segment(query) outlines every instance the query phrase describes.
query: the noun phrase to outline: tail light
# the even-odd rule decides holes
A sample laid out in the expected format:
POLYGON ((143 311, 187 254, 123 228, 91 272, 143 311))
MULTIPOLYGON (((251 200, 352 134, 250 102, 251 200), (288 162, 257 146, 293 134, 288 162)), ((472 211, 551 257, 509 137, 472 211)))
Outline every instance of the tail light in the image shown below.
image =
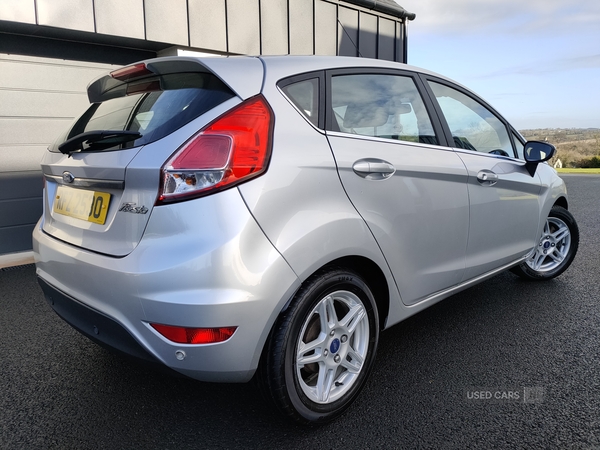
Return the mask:
POLYGON ((161 170, 161 184, 157 204, 161 204, 191 199, 206 195, 232 187, 260 175, 266 171, 270 157, 273 125, 274 121, 272 110, 262 95, 258 95, 247 100, 218 118, 194 136, 177 151, 165 164, 161 170))
POLYGON ((229 339, 234 333, 237 327, 205 328, 197 328, 179 327, 167 325, 151 323, 150 325, 164 337, 173 342, 185 344, 207 344, 223 342, 229 339))

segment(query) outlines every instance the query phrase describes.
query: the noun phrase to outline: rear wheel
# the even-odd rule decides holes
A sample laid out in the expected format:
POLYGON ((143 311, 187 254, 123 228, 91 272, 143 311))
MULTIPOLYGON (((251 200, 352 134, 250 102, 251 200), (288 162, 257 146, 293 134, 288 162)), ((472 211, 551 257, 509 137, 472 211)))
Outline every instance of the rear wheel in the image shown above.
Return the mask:
POLYGON ((376 307, 372 293, 364 281, 354 273, 341 269, 333 269, 319 273, 308 280, 279 318, 274 328, 264 353, 259 372, 263 389, 281 411, 294 420, 304 423, 325 423, 339 416, 354 400, 363 386, 373 364, 378 340, 379 327, 376 307))
POLYGON ((576 222, 570 211, 555 205, 550 212, 539 240, 536 246, 534 254, 527 260, 519 266, 515 267, 512 271, 523 278, 531 280, 546 280, 551 279, 561 274, 570 266, 577 252, 579 240, 579 230, 576 222))

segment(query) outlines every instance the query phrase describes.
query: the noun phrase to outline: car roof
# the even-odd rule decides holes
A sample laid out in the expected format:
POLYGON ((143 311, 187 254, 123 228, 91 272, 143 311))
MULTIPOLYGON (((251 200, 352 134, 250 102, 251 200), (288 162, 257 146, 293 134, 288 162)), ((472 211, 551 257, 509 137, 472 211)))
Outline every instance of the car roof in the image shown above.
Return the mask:
POLYGON ((358 57, 332 56, 305 56, 285 55, 283 56, 262 56, 258 57, 265 65, 266 69, 276 71, 281 77, 294 75, 294 74, 320 70, 351 68, 368 68, 397 69, 422 73, 453 81, 444 76, 428 70, 407 64, 391 61, 377 59, 358 57))

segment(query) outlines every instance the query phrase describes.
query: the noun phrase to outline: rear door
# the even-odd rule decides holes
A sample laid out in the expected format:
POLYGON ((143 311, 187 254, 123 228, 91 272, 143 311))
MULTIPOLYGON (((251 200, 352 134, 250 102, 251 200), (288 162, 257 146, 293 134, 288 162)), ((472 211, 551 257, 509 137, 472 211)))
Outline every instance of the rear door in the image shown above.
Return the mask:
POLYGON ((469 224, 467 173, 464 164, 452 149, 440 145, 443 134, 439 126, 431 117, 429 100, 422 98, 420 81, 412 72, 369 69, 334 70, 327 73, 327 136, 337 163, 340 177, 348 196, 373 233, 392 271, 404 303, 413 304, 436 292, 458 284, 463 279, 469 224))
POLYGON ((524 162, 516 157, 516 151, 523 146, 520 142, 513 142, 514 136, 506 122, 486 104, 466 90, 442 80, 427 77, 427 83, 444 119, 442 124, 458 155, 468 169, 468 189, 470 201, 470 216, 466 271, 463 279, 468 280, 512 262, 527 254, 533 246, 536 239, 540 214, 539 195, 541 188, 538 176, 529 174, 524 162))

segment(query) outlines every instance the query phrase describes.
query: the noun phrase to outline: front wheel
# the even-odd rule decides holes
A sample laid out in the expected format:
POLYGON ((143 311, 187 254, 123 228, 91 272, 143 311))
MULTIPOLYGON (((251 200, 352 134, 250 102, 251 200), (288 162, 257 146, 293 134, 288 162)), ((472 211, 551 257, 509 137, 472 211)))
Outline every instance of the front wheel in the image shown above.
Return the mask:
POLYGON ((576 222, 570 211, 555 205, 550 212, 539 240, 532 256, 519 266, 512 269, 514 273, 526 279, 533 280, 549 280, 563 273, 571 264, 577 252, 579 240, 579 230, 576 222))
POLYGON ((303 423, 325 423, 339 416, 355 399, 365 382, 375 359, 379 330, 377 311, 373 296, 367 284, 356 274, 342 269, 332 269, 317 274, 309 279, 277 321, 264 352, 258 374, 264 391, 274 402, 279 410, 294 420, 303 423))

